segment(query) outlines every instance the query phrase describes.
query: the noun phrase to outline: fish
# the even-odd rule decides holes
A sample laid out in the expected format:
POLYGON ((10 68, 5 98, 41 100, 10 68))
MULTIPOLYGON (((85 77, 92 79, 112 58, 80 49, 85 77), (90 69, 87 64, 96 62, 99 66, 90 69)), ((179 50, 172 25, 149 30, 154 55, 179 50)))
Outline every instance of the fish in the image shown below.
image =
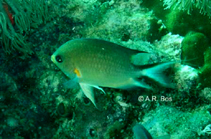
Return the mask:
POLYGON ((151 135, 144 126, 140 124, 136 124, 132 129, 132 130, 134 134, 134 138, 137 139, 153 139, 151 135))
POLYGON ((108 41, 97 39, 74 39, 67 42, 62 45, 53 53, 51 57, 51 61, 70 79, 66 85, 73 86, 73 84, 78 84, 85 95, 85 96, 89 98, 96 108, 94 96, 94 88, 99 90, 104 93, 105 93, 102 87, 114 88, 123 89, 127 89, 137 87, 152 89, 152 87, 145 82, 144 77, 150 78, 151 79, 165 87, 172 88, 172 85, 169 81, 169 77, 162 73, 171 66, 175 62, 170 62, 151 64, 146 64, 152 54, 147 52, 130 49, 114 43, 108 41), (137 65, 136 59, 139 58, 139 65, 137 65))
POLYGON ((134 134, 134 138, 137 139, 169 139, 172 137, 169 135, 165 135, 157 137, 155 137, 153 138, 146 128, 141 124, 138 124, 138 123, 134 125, 132 129, 132 130, 134 134))

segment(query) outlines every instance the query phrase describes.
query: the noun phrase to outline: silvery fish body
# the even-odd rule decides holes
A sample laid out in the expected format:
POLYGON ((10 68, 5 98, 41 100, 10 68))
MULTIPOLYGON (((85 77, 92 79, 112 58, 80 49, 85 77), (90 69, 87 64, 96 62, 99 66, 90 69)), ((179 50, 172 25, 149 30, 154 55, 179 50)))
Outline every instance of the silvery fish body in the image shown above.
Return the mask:
POLYGON ((136 50, 132 50, 110 42, 96 39, 75 39, 67 42, 57 49, 55 53, 51 56, 51 60, 70 78, 77 78, 77 81, 80 85, 85 95, 95 104, 94 100, 93 87, 94 87, 103 91, 99 86, 103 87, 120 88, 130 88, 136 86, 151 89, 151 87, 144 82, 139 80, 142 76, 146 76, 158 82, 164 86, 168 87, 170 84, 167 82, 166 77, 161 74, 155 74, 161 72, 165 69, 172 65, 172 62, 152 65, 152 66, 139 66, 134 65, 132 61, 136 55, 140 55, 139 57, 143 59, 144 64, 151 54, 145 52, 141 52, 136 50))

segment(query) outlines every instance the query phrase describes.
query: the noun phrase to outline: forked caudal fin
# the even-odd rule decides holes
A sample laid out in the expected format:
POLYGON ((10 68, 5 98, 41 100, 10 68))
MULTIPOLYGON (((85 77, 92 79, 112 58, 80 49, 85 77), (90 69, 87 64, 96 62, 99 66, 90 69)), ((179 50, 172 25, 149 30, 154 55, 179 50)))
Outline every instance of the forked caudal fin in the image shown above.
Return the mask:
POLYGON ((170 78, 171 77, 169 77, 166 75, 165 75, 164 71, 169 68, 176 63, 174 62, 166 62, 168 63, 154 64, 156 65, 149 67, 151 68, 147 68, 141 71, 141 76, 145 76, 150 78, 161 84, 163 86, 169 88, 173 88, 175 87, 173 83, 171 83, 170 78))

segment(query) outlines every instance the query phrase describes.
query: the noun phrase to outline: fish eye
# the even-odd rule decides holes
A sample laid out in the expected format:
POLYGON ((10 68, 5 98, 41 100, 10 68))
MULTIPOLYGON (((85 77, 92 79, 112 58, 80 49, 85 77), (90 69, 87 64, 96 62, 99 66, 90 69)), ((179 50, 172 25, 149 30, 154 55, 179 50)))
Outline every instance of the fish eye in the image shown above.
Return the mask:
POLYGON ((60 63, 63 61, 60 55, 58 55, 56 56, 56 60, 59 64, 60 63))

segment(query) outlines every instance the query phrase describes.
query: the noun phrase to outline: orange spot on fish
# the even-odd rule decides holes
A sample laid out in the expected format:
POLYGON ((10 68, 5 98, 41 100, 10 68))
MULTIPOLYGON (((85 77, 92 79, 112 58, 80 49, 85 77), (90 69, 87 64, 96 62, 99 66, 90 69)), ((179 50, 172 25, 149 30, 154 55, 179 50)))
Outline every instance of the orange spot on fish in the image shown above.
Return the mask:
POLYGON ((81 77, 80 71, 76 68, 74 70, 74 74, 75 72, 77 76, 80 77, 81 77))

